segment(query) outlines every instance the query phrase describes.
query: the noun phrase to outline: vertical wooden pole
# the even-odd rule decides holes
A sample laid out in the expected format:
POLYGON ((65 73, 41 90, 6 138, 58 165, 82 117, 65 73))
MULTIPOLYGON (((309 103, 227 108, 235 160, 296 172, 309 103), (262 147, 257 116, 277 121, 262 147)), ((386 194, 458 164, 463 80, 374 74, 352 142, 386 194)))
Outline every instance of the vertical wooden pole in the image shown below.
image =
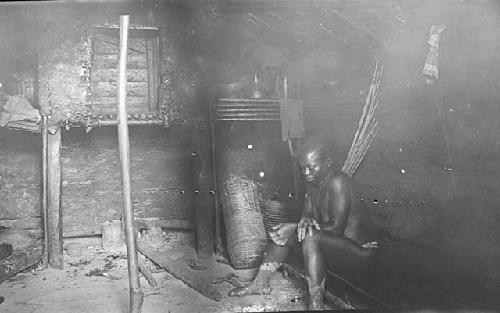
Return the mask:
MULTIPOLYGON (((291 139, 293 138, 288 138, 287 141, 289 149, 291 159, 292 163, 293 176, 294 188, 294 196, 296 201, 299 200, 300 173, 298 170, 298 166, 299 167, 297 158, 296 153, 296 147, 298 143, 297 140, 291 139)), ((286 101, 288 98, 288 85, 287 78, 288 77, 284 76, 283 89, 283 96, 286 101)))
POLYGON ((214 200, 215 232, 215 249, 216 255, 222 255, 223 253, 222 238, 221 227, 221 217, 219 204, 218 197, 217 172, 216 161, 216 134, 215 107, 218 103, 213 103, 215 104, 210 105, 209 113, 210 125, 210 140, 211 144, 212 174, 212 179, 213 189, 211 192, 213 196, 214 200))
POLYGON ((137 246, 133 222, 134 218, 131 197, 130 168, 129 139, 127 119, 126 100, 126 87, 127 79, 126 75, 127 65, 128 36, 129 22, 129 15, 120 15, 120 41, 119 64, 119 75, 117 91, 118 105, 117 109, 118 113, 118 129, 120 156, 122 179, 122 192, 124 205, 123 209, 124 215, 123 219, 124 223, 128 261, 128 269, 130 293, 130 313, 139 313, 142 311, 143 295, 139 282, 138 256, 136 246, 137 246))
POLYGON ((63 258, 62 219, 62 212, 60 204, 61 188, 61 165, 60 161, 61 137, 61 130, 57 129, 56 133, 48 135, 47 142, 47 219, 48 245, 48 262, 50 266, 54 268, 63 269, 63 258))
POLYGON ((196 234, 197 250, 198 256, 202 258, 212 256, 214 251, 214 197, 210 195, 210 190, 216 190, 212 188, 212 172, 210 138, 210 134, 208 125, 199 123, 194 130, 194 136, 193 140, 195 153, 193 157, 194 171, 196 222, 196 234))
POLYGON ((49 264, 49 237, 47 203, 47 152, 47 138, 48 134, 47 127, 47 117, 43 115, 43 124, 41 133, 42 139, 42 209, 43 225, 44 239, 44 243, 43 264, 44 268, 47 268, 49 264))
POLYGON ((283 96, 286 101, 288 98, 288 89, 287 76, 284 76, 283 81, 283 96))

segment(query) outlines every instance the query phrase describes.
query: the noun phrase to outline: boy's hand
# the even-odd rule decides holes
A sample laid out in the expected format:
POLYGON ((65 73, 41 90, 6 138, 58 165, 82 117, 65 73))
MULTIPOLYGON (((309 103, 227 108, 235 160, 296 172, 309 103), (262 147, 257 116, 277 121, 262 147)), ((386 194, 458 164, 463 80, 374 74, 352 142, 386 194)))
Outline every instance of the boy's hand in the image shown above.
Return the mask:
POLYGON ((272 231, 268 233, 270 234, 271 239, 275 244, 280 246, 284 246, 293 235, 296 229, 297 225, 293 223, 279 223, 278 225, 271 227, 272 231))
POLYGON ((312 235, 313 229, 320 230, 320 226, 319 223, 312 218, 303 217, 299 222, 297 228, 298 237, 298 241, 300 242, 305 239, 307 232, 311 237, 312 235))

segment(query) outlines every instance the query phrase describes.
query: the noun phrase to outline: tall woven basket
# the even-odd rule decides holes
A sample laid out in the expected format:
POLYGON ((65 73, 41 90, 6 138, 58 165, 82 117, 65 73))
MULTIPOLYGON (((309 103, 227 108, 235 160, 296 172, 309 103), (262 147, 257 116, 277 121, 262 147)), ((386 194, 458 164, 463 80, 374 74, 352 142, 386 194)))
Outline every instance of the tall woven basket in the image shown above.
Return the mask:
POLYGON ((259 195, 255 183, 251 180, 244 178, 231 175, 223 184, 222 204, 227 238, 227 249, 231 263, 235 269, 250 269, 259 266, 265 251, 267 243, 267 238, 264 225, 262 213, 260 206, 259 195))

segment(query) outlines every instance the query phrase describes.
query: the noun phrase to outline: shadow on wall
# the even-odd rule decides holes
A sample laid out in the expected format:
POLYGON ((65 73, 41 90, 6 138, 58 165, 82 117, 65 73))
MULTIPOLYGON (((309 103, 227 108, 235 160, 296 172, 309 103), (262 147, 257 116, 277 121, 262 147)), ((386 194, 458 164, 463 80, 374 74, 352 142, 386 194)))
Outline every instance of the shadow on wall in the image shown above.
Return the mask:
POLYGON ((487 289, 500 287, 500 277, 494 265, 500 262, 500 234, 496 225, 500 217, 497 210, 500 167, 497 161, 499 152, 496 134, 500 131, 497 121, 500 113, 497 103, 500 98, 496 82, 500 79, 500 57, 495 53, 500 47, 499 32, 500 18, 498 6, 491 1, 481 4, 473 3, 456 6, 434 4, 412 11, 414 20, 422 19, 410 29, 405 29, 406 35, 399 38, 386 38, 386 46, 394 48, 382 59, 386 69, 381 88, 381 106, 378 116, 380 128, 376 139, 356 178, 362 183, 362 194, 368 199, 367 204, 376 217, 377 224, 397 238, 413 241, 438 251, 444 256, 446 265, 459 277, 478 282, 487 289), (446 24, 440 47, 440 77, 434 85, 427 85, 421 72, 427 51, 426 41, 430 24, 446 24))

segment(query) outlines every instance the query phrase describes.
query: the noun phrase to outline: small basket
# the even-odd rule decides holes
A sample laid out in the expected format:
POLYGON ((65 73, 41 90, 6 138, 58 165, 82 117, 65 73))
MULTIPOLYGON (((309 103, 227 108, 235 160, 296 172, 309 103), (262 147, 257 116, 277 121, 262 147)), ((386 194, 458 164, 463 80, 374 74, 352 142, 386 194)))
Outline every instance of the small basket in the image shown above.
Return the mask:
POLYGON ((292 207, 290 201, 280 201, 264 196, 261 201, 261 205, 263 213, 263 219, 266 232, 269 239, 269 233, 273 227, 280 223, 292 222, 293 216, 295 215, 291 211, 292 207))
POLYGON ((267 239, 260 204, 260 198, 255 183, 251 180, 244 178, 231 175, 224 183, 222 201, 223 210, 227 239, 227 249, 231 263, 235 269, 247 269, 257 267, 261 263, 267 244, 267 239))
POLYGON ((265 229, 268 236, 271 228, 275 226, 280 223, 283 223, 288 221, 286 209, 283 203, 275 200, 267 199, 263 199, 262 204, 264 223, 265 229))

